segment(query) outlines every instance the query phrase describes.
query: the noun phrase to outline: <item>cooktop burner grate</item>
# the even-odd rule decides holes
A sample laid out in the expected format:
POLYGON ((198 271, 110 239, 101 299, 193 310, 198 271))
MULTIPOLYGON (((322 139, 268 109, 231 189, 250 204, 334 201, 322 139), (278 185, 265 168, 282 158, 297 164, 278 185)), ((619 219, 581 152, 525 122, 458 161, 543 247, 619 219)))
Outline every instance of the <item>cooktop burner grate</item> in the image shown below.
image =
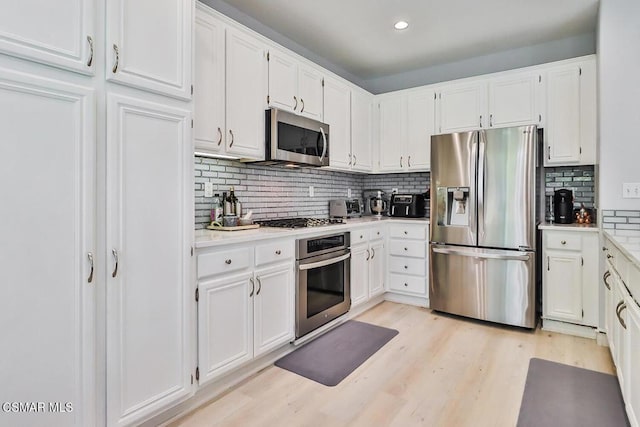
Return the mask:
POLYGON ((282 218, 284 219, 264 220, 254 221, 264 227, 293 228, 297 228, 316 227, 329 225, 342 224, 345 222, 341 219, 329 218, 282 218))

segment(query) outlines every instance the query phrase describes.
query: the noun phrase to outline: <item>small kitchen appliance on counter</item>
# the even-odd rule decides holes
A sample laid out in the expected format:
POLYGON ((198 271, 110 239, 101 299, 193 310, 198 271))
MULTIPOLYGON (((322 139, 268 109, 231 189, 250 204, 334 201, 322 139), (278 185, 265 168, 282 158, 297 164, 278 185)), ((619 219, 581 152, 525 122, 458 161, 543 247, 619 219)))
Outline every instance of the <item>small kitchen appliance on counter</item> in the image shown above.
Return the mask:
POLYGON ((554 219, 556 223, 565 224, 569 224, 573 223, 574 218, 573 195, 572 191, 567 189, 559 189, 554 192, 554 219))
POLYGON ((363 190, 363 197, 365 210, 364 211, 364 215, 369 215, 382 216, 387 214, 388 210, 389 203, 384 191, 375 189, 363 190))
POLYGON ((331 218, 354 218, 362 216, 363 208, 362 200, 355 198, 357 199, 336 199, 330 200, 329 205, 329 213, 331 218))
POLYGON ((412 194, 393 194, 391 197, 389 213, 392 217, 420 218, 425 216, 425 201, 424 194, 420 193, 416 193, 412 194))

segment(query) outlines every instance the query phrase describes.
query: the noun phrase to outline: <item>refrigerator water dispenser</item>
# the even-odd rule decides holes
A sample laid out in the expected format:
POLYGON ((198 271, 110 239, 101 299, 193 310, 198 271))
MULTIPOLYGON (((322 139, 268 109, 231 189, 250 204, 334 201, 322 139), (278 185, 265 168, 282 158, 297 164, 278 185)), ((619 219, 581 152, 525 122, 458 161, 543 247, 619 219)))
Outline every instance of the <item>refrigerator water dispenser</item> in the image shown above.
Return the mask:
POLYGON ((470 187, 437 187, 437 221, 438 225, 449 226, 458 226, 469 227, 469 219, 470 205, 469 203, 470 187))

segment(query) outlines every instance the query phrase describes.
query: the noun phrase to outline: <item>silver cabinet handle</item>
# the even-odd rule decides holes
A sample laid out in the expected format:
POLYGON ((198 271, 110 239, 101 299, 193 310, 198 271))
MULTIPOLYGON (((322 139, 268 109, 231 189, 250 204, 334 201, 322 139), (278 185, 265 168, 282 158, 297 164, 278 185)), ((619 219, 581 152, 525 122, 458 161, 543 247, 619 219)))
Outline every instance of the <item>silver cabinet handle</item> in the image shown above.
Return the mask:
POLYGON ((256 292, 256 296, 259 295, 262 287, 261 280, 258 276, 256 279, 258 284, 258 290, 256 292))
POLYGON ((349 253, 338 257, 312 263, 304 264, 299 264, 298 269, 302 271, 305 270, 310 270, 310 269, 322 267, 337 263, 350 258, 351 254, 349 253))
POLYGON ((230 259, 226 259, 225 262, 227 265, 231 264, 232 262, 232 260, 230 259))
POLYGON ((567 241, 566 243, 566 240, 562 240, 561 243, 562 245, 566 245, 567 241))
POLYGON ((87 280, 88 283, 92 283, 94 274, 94 260, 93 255, 90 251, 87 255, 90 266, 90 271, 89 276, 87 280))
POLYGON ((623 310, 627 308, 626 304, 622 301, 618 304, 618 308, 619 307, 616 311, 617 316, 619 321, 621 325, 624 329, 627 329, 626 322, 621 318, 621 314, 623 310))
POLYGON ((281 250, 276 250, 275 253, 277 255, 281 255, 281 250))
POLYGON ((368 261, 371 257, 371 254, 368 248, 366 251, 367 252, 367 256, 366 260, 368 261))
POLYGON ((94 44, 93 40, 91 36, 87 36, 87 41, 89 44, 90 54, 88 60, 86 64, 89 68, 90 66, 91 68, 94 55, 94 44))
POLYGON ((255 288, 255 285, 253 277, 252 277, 249 279, 251 284, 251 291, 249 295, 251 297, 253 297, 255 288))
POLYGON ((609 290, 611 290, 611 288, 607 281, 607 279, 611 276, 611 272, 610 271, 606 271, 603 276, 603 281, 605 285, 605 287, 609 290))
POLYGON ((375 256, 375 251, 372 247, 371 249, 371 258, 372 260, 375 256))
POLYGON ((403 167, 403 161, 402 163, 403 158, 401 155, 400 160, 400 167, 403 167))
POLYGON ((608 251, 608 248, 604 246, 603 245, 602 250, 603 252, 608 251))
POLYGON ((112 274, 112 278, 114 278, 117 276, 119 259, 118 257, 118 253, 116 249, 112 249, 112 253, 114 260, 115 263, 114 268, 112 274))
POLYGON ((298 105, 298 101, 296 96, 292 97, 294 98, 295 104, 293 110, 294 108, 294 112, 296 110, 298 105))
POLYGON ((113 48, 115 55, 115 61, 112 70, 113 73, 116 73, 118 69, 119 63, 119 50, 117 45, 115 44, 113 44, 113 48))
POLYGON ((300 99, 302 106, 300 113, 301 111, 301 113, 304 112, 304 108, 305 108, 304 104, 304 100, 302 98, 300 99))
POLYGON ((319 159, 320 159, 320 162, 322 162, 326 154, 327 148, 327 140, 326 135, 322 127, 320 127, 320 131, 323 139, 323 150, 321 155, 319 159))
POLYGON ((551 155, 551 147, 550 145, 547 147, 548 151, 548 158, 550 161, 551 155))
POLYGON ((217 129, 219 137, 217 144, 219 146, 221 145, 222 141, 222 134, 221 129, 219 126, 217 129))
POLYGON ((232 131, 230 128, 229 132, 231 137, 231 141, 229 145, 229 147, 232 147, 234 142, 234 136, 232 131))
POLYGON ((357 162, 357 156, 355 155, 353 155, 353 165, 351 166, 355 166, 357 162))
POLYGON ((348 156, 349 159, 348 164, 350 166, 352 166, 352 154, 349 153, 348 156))
POLYGON ((480 128, 484 127, 482 125, 482 115, 480 115, 479 118, 479 124, 480 128))
POLYGON ((492 120, 493 116, 494 115, 490 114, 490 122, 489 124, 491 128, 493 125, 492 120))
POLYGON ((607 254, 607 259, 610 259, 614 257, 610 254, 607 254))
POLYGON ((408 160, 407 158, 408 163, 408 167, 411 167, 411 163, 410 162, 411 156, 408 156, 408 160))

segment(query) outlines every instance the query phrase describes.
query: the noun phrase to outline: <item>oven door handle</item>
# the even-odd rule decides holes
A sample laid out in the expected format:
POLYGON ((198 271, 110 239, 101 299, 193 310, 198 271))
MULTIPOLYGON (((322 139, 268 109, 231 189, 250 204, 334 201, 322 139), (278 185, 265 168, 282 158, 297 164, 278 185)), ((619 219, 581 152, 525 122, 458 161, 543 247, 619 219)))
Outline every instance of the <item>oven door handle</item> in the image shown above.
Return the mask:
POLYGON ((338 257, 312 263, 304 264, 299 264, 299 270, 307 270, 326 266, 340 262, 350 258, 351 254, 349 253, 338 257))

